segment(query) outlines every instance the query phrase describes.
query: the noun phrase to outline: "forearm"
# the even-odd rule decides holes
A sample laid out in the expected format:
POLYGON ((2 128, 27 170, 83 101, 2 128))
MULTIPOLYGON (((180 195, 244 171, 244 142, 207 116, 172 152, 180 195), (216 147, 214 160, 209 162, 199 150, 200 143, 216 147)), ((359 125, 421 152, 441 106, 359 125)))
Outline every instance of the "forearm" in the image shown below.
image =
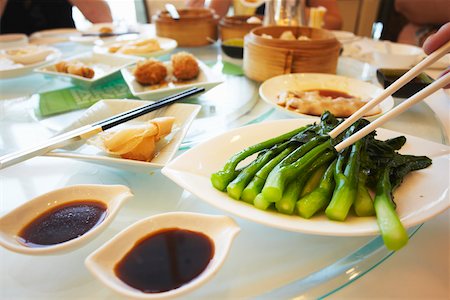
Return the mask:
POLYGON ((395 0, 395 9, 400 13, 406 17, 409 21, 415 24, 421 25, 432 24, 444 24, 450 20, 450 16, 449 1, 447 0, 395 0))
POLYGON ((0 18, 2 17, 6 6, 7 0, 0 0, 0 18))
POLYGON ((113 22, 112 16, 109 5, 106 1, 102 0, 70 0, 70 2, 78 8, 86 18, 93 23, 113 22))

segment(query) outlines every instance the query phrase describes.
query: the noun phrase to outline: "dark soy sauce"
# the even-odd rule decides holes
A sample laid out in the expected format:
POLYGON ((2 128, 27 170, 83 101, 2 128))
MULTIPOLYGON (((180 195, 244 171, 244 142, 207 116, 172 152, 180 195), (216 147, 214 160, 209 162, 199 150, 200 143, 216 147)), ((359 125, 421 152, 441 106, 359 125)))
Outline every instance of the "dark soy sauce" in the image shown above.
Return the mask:
POLYGON ((124 282, 130 286, 146 293, 155 293, 168 291, 177 288, 190 281, 202 273, 209 263, 214 254, 214 245, 211 239, 203 233, 176 228, 166 228, 147 236, 139 240, 133 247, 116 265, 114 269, 116 275, 124 282))
POLYGON ((33 220, 19 232, 20 241, 27 246, 32 247, 40 247, 58 244, 74 239, 82 235, 103 221, 106 215, 107 207, 104 203, 94 200, 75 200, 55 207, 43 213, 33 220))

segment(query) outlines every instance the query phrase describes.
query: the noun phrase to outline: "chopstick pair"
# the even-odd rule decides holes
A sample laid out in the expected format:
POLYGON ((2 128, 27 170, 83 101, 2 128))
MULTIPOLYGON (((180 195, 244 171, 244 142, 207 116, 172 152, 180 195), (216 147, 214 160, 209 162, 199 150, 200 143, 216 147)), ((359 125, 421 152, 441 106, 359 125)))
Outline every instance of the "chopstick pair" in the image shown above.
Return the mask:
POLYGON ((41 144, 22 150, 17 151, 0 157, 0 169, 8 167, 36 156, 42 155, 52 150, 66 146, 70 144, 90 137, 101 132, 123 123, 141 116, 153 111, 169 105, 175 102, 199 93, 205 91, 205 89, 195 87, 174 95, 162 99, 156 102, 136 108, 89 125, 84 126, 66 133, 53 137, 41 144))
MULTIPOLYGON (((450 41, 449 41, 427 57, 397 80, 387 88, 379 95, 370 101, 345 120, 333 130, 329 134, 331 138, 334 138, 344 131, 367 112, 390 96, 419 74, 426 68, 450 51, 450 41)), ((340 151, 351 145, 388 121, 392 119, 413 105, 421 101, 438 90, 450 84, 450 73, 447 74, 438 79, 428 86, 407 99, 399 105, 354 134, 335 146, 336 151, 340 151)))

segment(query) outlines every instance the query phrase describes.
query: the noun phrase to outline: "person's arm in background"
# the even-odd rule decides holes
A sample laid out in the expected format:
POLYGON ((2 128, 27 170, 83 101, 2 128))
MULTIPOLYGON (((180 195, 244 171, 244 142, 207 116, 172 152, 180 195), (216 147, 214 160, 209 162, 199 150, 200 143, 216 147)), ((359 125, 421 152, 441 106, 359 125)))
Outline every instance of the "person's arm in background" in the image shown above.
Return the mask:
MULTIPOLYGON (((209 5, 208 7, 212 9, 221 17, 226 16, 227 13, 232 3, 232 0, 211 0, 209 5)), ((204 7, 205 1, 203 0, 186 0, 186 6, 189 7, 204 7)))
POLYGON ((396 11, 404 16, 409 21, 402 29, 398 37, 397 41, 401 43, 414 44, 412 45, 422 46, 424 41, 428 36, 436 31, 443 24, 450 21, 450 15, 449 0, 395 0, 395 7, 396 11))
POLYGON ((400 13, 406 17, 410 22, 418 25, 437 24, 443 24, 450 21, 450 2, 447 0, 395 0, 395 9, 400 13))
POLYGON ((73 5, 77 7, 80 11, 90 22, 95 23, 107 23, 113 21, 111 12, 110 8, 108 4, 105 0, 69 0, 73 5))
POLYGON ((316 7, 321 6, 326 7, 327 11, 324 17, 324 27, 325 29, 336 30, 340 30, 342 27, 342 18, 336 0, 310 0, 309 3, 311 7, 316 7))
POLYGON ((0 0, 0 18, 2 17, 7 3, 7 0, 0 0))

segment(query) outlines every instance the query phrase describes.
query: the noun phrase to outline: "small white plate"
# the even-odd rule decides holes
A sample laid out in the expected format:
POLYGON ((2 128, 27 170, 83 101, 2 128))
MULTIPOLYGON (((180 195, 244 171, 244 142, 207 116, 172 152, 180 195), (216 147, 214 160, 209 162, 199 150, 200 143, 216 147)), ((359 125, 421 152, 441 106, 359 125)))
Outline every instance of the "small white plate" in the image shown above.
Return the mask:
MULTIPOLYGON (((180 186, 213 206, 241 217, 265 225, 290 231, 333 236, 355 236, 374 235, 379 233, 376 217, 363 217, 349 216, 345 222, 332 221, 327 219, 325 215, 314 216, 310 219, 304 219, 296 215, 286 215, 273 211, 266 211, 260 210, 245 202, 232 199, 225 193, 217 190, 211 185, 210 178, 211 174, 220 170, 232 155, 247 147, 316 121, 309 119, 288 119, 261 123, 238 128, 217 136, 187 151, 175 159, 162 169, 162 173, 171 179, 180 186)), ((428 168, 413 172, 406 177, 401 185, 394 191, 394 199, 397 205, 397 212, 404 226, 408 228, 424 222, 447 209, 450 204, 448 200, 448 187, 450 152, 450 147, 412 136, 404 135, 408 138, 406 143, 402 148, 400 152, 415 155, 425 155, 433 159, 433 164, 428 168)), ((383 140, 405 134, 383 129, 377 129, 377 138, 383 140)))
POLYGON ((185 212, 174 212, 153 216, 137 222, 121 232, 114 237, 107 243, 86 258, 85 263, 86 267, 101 281, 106 285, 115 291, 129 298, 148 299, 162 299, 173 298, 184 294, 197 288, 213 277, 218 271, 223 264, 227 256, 234 238, 240 230, 234 220, 226 216, 217 216, 185 212), (159 293, 145 293, 139 290, 129 286, 117 277, 114 272, 115 265, 123 258, 140 239, 151 234, 165 228, 178 228, 203 233, 211 239, 214 245, 214 253, 212 258, 204 271, 191 281, 175 289, 159 293))
MULTIPOLYGON (((51 152, 45 155, 56 157, 64 157, 77 159, 108 166, 113 166, 131 171, 140 172, 149 172, 154 169, 161 168, 171 160, 177 151, 192 122, 200 110, 200 105, 179 103, 176 103, 161 109, 157 110, 135 119, 137 121, 144 121, 163 116, 171 116, 175 117, 174 127, 174 134, 167 145, 163 147, 152 161, 148 162, 119 158, 121 157, 111 156, 94 146, 86 143, 77 144, 69 148, 70 152, 65 151, 51 152)), ((133 100, 102 100, 92 106, 76 121, 67 127, 63 132, 66 132, 104 119, 125 111, 151 103, 147 101, 133 100)))
MULTIPOLYGON (((194 87, 204 87, 207 91, 223 82, 222 76, 211 69, 202 62, 197 60, 199 66, 200 72, 197 78, 183 83, 170 83, 166 86, 160 87, 157 85, 153 85, 145 86, 137 82, 133 74, 133 70, 135 66, 128 67, 121 70, 124 79, 133 95, 141 99, 150 100, 163 97, 194 87)), ((171 66, 169 62, 165 62, 169 75, 171 72, 171 66)))
POLYGON ((52 47, 47 47, 50 52, 42 61, 31 64, 16 64, 8 58, 6 54, 0 54, 0 60, 11 61, 11 68, 7 67, 0 69, 0 79, 4 79, 13 78, 24 76, 32 73, 35 68, 48 64, 52 63, 58 60, 62 56, 61 52, 57 49, 52 47))
MULTIPOLYGON (((374 98, 384 90, 372 84, 352 78, 337 75, 313 73, 299 73, 297 74, 289 74, 277 76, 264 81, 259 90, 260 96, 266 103, 287 114, 296 117, 306 117, 310 118, 315 116, 304 114, 288 109, 277 104, 277 97, 280 93, 288 91, 294 91, 320 89, 336 90, 344 92, 350 95, 360 97, 362 100, 374 98)), ((380 105, 381 113, 366 117, 370 120, 377 118, 393 108, 394 102, 392 97, 388 97, 380 105)))
POLYGON ((25 254, 34 255, 46 255, 71 251, 77 249, 91 240, 108 226, 124 203, 130 199, 133 195, 127 186, 120 185, 76 185, 59 189, 46 193, 27 202, 0 218, 0 245, 12 251, 25 254), (107 208, 105 219, 84 234, 74 239, 58 244, 40 247, 29 247, 19 242, 18 233, 26 226, 37 217, 54 207, 77 200, 96 200, 105 204, 107 208))
POLYGON ((75 84, 89 87, 95 84, 103 83, 110 78, 109 77, 123 68, 135 63, 139 59, 131 57, 117 56, 94 53, 89 53, 63 60, 70 63, 75 61, 80 62, 93 69, 95 73, 93 78, 87 78, 80 76, 56 71, 55 64, 48 65, 35 69, 36 72, 60 78, 65 78, 70 80, 75 84))
MULTIPOLYGON (((113 45, 124 45, 132 42, 136 40, 130 40, 114 41, 106 43, 94 47, 94 52, 99 53, 105 54, 120 55, 133 56, 150 58, 148 57, 155 57, 167 54, 174 50, 177 46, 177 41, 169 38, 159 37, 155 37, 159 44, 161 49, 156 51, 146 53, 136 54, 117 54, 109 52, 109 48, 113 45)), ((151 39, 146 37, 142 37, 138 39, 138 40, 147 39, 151 39)))
POLYGON ((39 31, 31 34, 30 38, 30 42, 34 44, 53 44, 65 42, 69 41, 71 37, 76 36, 80 36, 81 34, 77 29, 73 28, 59 28, 55 29, 51 29, 39 31))

